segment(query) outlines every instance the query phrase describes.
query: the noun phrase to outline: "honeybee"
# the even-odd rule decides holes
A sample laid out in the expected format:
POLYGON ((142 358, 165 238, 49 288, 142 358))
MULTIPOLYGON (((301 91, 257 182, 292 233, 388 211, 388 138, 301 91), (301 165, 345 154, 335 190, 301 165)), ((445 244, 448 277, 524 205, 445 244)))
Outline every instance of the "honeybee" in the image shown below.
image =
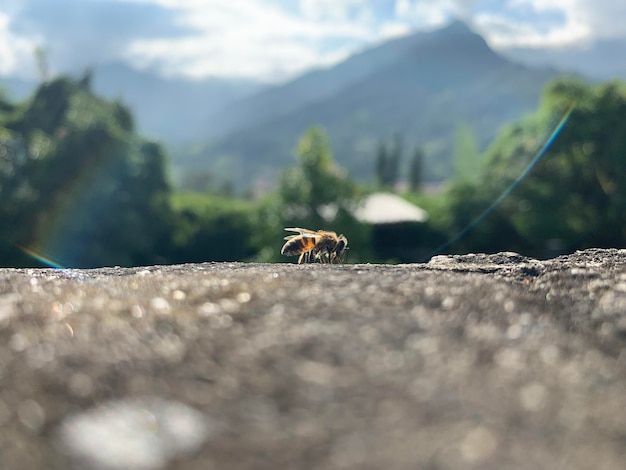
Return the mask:
POLYGON ((342 234, 338 235, 334 232, 328 231, 316 231, 300 228, 285 228, 286 231, 299 233, 296 235, 290 235, 285 237, 286 242, 281 249, 281 254, 288 256, 300 255, 298 260, 298 264, 317 261, 333 263, 335 261, 342 262, 344 253, 347 249, 348 239, 342 234))

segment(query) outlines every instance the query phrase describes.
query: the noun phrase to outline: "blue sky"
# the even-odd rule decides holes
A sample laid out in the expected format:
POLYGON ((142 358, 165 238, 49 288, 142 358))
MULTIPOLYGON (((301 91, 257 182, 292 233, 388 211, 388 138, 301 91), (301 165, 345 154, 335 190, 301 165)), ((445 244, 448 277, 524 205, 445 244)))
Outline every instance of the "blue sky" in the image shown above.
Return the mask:
POLYGON ((246 77, 270 81, 284 80, 312 67, 326 66, 337 62, 363 47, 414 31, 438 28, 454 18, 464 19, 496 49, 518 46, 533 47, 583 47, 594 40, 626 37, 626 2, 620 0, 251 0, 0 0, 0 76, 12 75, 27 78, 37 76, 33 51, 39 46, 46 49, 52 71, 71 73, 102 62, 124 61, 138 68, 151 68, 166 76, 184 76, 198 78, 209 76, 246 77))

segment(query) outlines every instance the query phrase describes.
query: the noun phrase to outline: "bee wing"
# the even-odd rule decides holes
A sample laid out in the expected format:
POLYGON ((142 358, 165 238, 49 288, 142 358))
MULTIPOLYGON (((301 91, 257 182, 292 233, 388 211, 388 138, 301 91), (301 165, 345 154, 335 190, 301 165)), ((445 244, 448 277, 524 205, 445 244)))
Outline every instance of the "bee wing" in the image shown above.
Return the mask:
POLYGON ((297 235, 293 235, 284 237, 284 240, 289 240, 300 237, 305 238, 319 238, 320 236, 319 234, 313 233, 302 233, 304 234, 297 235))
POLYGON ((298 235, 289 235, 283 238, 287 240, 301 236, 305 238, 316 238, 320 236, 318 232, 312 230, 301 228, 285 228, 286 231, 298 232, 300 234, 298 235))
POLYGON ((318 233, 315 231, 303 228, 286 228, 283 230, 291 232, 296 232, 303 235, 307 234, 311 234, 312 235, 318 233))

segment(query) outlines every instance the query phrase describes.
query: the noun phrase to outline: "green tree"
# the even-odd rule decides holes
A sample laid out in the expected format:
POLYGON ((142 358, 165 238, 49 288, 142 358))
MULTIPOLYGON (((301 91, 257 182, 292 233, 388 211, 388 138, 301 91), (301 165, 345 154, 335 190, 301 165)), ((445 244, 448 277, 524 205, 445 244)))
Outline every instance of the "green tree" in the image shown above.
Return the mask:
POLYGON ((318 127, 312 127, 302 137, 297 147, 297 165, 284 170, 280 177, 277 192, 267 196, 259 212, 258 227, 255 242, 261 251, 260 260, 287 260, 279 254, 280 246, 275 246, 286 234, 283 229, 287 227, 302 227, 314 230, 324 229, 344 233, 349 239, 350 246, 355 248, 356 256, 364 256, 369 232, 353 218, 352 210, 357 202, 359 194, 358 189, 347 176, 346 172, 336 165, 325 131, 318 127))
POLYGON ((396 184, 398 180, 400 167, 403 153, 403 143, 400 134, 395 134, 392 143, 388 146, 381 140, 378 146, 376 158, 376 172, 378 184, 383 187, 393 188, 396 184))
POLYGON ((398 181, 399 177, 401 164, 404 151, 404 145, 402 137, 400 134, 395 134, 391 145, 391 149, 389 153, 388 174, 388 185, 393 188, 394 188, 398 181))
POLYGON ((565 250, 594 246, 613 247, 626 245, 626 123, 623 118, 626 114, 626 85, 615 83, 592 86, 569 80, 555 83, 546 92, 543 111, 548 113, 563 109, 575 103, 567 124, 551 146, 548 155, 537 165, 527 185, 523 186, 515 197, 518 206, 523 203, 524 211, 514 219, 520 233, 534 245, 546 249, 547 242, 557 240, 565 250))
POLYGON ((280 177, 278 189, 280 197, 285 206, 286 211, 285 222, 316 227, 320 227, 340 213, 347 212, 346 203, 354 191, 353 185, 346 175, 335 163, 325 132, 320 127, 313 127, 306 132, 298 144, 297 151, 298 166, 286 169, 280 177), (334 215, 328 212, 334 210, 338 212, 334 215))
POLYGON ((445 233, 445 240, 441 240, 438 249, 451 253, 459 253, 476 252, 491 253, 503 251, 523 251, 519 233, 514 225, 509 213, 501 207, 489 213, 485 212, 497 196, 492 187, 481 184, 464 181, 457 181, 443 194, 443 204, 439 207, 439 211, 433 211, 432 229, 434 233, 445 233))
MULTIPOLYGON (((493 211, 465 239, 466 243, 476 239, 488 240, 499 249, 513 249, 533 256, 544 257, 587 247, 626 247, 626 122, 623 118, 626 114, 626 84, 612 83, 591 86, 577 80, 565 79, 553 83, 545 89, 539 111, 503 131, 487 152, 485 168, 478 183, 468 186, 463 195, 449 206, 457 221, 461 214, 472 214, 473 218, 480 213, 478 206, 486 208, 508 187, 515 187, 514 191, 493 211), (555 116, 560 116, 573 105, 566 124, 528 176, 518 185, 518 178, 549 136, 555 126, 555 116), (473 208, 465 207, 471 203, 475 204, 473 208), (506 236, 499 232, 506 229, 506 236)), ((464 245, 470 250, 478 245, 464 245)))
POLYGON ((172 195, 173 221, 172 243, 171 252, 167 254, 167 259, 174 263, 214 261, 241 261, 252 257, 255 253, 251 236, 255 231, 252 215, 255 209, 250 202, 242 200, 200 193, 185 192, 172 195))
POLYGON ((379 140, 376 152, 375 166, 376 176, 376 180, 379 186, 386 186, 388 183, 387 173, 388 159, 388 154, 386 146, 384 142, 381 140, 379 140))
POLYGON ((408 179, 409 187, 412 192, 416 192, 420 190, 423 182, 424 166, 424 153, 421 147, 416 147, 414 151, 411 159, 409 165, 408 179))
POLYGON ((40 46, 35 49, 34 53, 40 79, 43 82, 47 81, 50 77, 48 56, 50 51, 40 46))
POLYGON ((165 155, 160 146, 142 139, 132 132, 130 113, 118 104, 107 102, 96 97, 81 83, 68 78, 60 78, 41 85, 31 100, 6 123, 7 133, 0 137, 0 155, 4 156, 0 173, 0 224, 4 229, 5 244, 0 260, 3 265, 17 265, 32 264, 35 260, 22 256, 15 246, 23 246, 66 266, 82 267, 108 265, 129 265, 159 262, 159 247, 167 238, 169 214, 168 201, 169 185, 165 176, 165 155))
POLYGON ((480 176, 481 168, 481 155, 479 151, 473 131, 468 124, 464 122, 460 122, 457 126, 455 137, 454 157, 453 159, 455 179, 476 182, 480 176))

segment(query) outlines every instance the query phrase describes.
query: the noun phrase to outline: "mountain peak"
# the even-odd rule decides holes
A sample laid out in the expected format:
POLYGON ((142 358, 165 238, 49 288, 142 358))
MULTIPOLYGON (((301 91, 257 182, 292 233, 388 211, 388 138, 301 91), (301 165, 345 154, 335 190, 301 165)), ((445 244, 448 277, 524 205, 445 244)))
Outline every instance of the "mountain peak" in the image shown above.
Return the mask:
POLYGON ((473 30, 469 27, 467 23, 459 19, 455 19, 445 26, 438 31, 445 33, 452 34, 450 33, 459 34, 475 34, 473 30))
POLYGON ((496 60, 497 55, 489 46, 481 35, 473 31, 467 23, 457 19, 442 28, 430 31, 421 31, 406 37, 402 43, 402 47, 414 57, 419 56, 424 56, 432 58, 436 57, 440 58, 445 57, 453 61, 460 60, 464 61, 470 59, 475 60, 479 58, 491 60, 496 60))
POLYGON ((461 20, 456 19, 449 23, 448 25, 436 30, 427 33, 430 38, 439 41, 467 41, 465 40, 474 41, 479 40, 485 42, 481 35, 472 30, 472 29, 468 24, 461 20))
POLYGON ((343 159, 342 163, 354 176, 366 179, 371 176, 367 169, 374 159, 376 143, 399 133, 405 136, 406 148, 418 145, 426 149, 426 177, 434 180, 449 177, 455 130, 458 123, 469 122, 481 146, 485 146, 502 124, 512 121, 534 108, 543 85, 552 75, 521 68, 503 58, 490 49, 487 43, 465 23, 457 20, 436 31, 421 31, 391 40, 360 52, 333 67, 308 73, 295 80, 241 101, 225 110, 211 120, 212 142, 204 146, 202 152, 187 159, 206 162, 221 155, 228 155, 244 170, 238 174, 236 185, 247 184, 254 178, 266 177, 273 180, 281 167, 291 162, 293 144, 309 125, 318 124, 328 129, 336 152, 343 159))
POLYGON ((473 31, 469 25, 462 20, 456 19, 447 24, 447 25, 437 29, 426 31, 419 31, 391 42, 387 44, 392 44, 395 42, 398 46, 411 48, 418 47, 440 47, 444 45, 448 45, 462 48, 469 45, 488 47, 486 42, 481 35, 473 31))

